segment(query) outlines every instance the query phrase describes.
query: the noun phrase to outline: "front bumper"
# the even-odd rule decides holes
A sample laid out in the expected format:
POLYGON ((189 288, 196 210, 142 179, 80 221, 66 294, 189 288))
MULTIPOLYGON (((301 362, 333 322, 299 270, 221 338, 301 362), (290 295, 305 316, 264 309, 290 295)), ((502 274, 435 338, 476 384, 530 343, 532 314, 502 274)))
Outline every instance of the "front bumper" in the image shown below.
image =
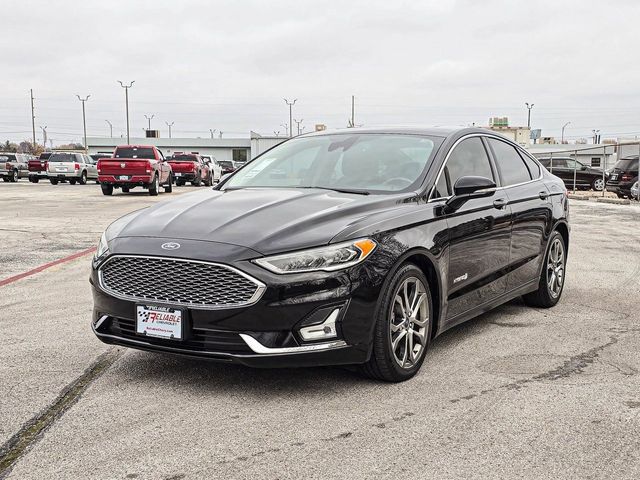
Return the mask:
POLYGON ((383 278, 366 263, 338 272, 315 272, 310 274, 280 275, 273 274, 247 261, 226 262, 264 283, 266 288, 261 298, 251 306, 221 309, 204 309, 183 307, 184 336, 182 340, 160 339, 146 336, 136 333, 136 304, 164 305, 162 302, 129 300, 112 296, 100 287, 96 268, 92 270, 91 280, 94 302, 92 329, 102 342, 139 349, 186 355, 259 367, 289 367, 357 364, 366 362, 370 354, 376 305, 383 278), (314 341, 304 341, 298 330, 303 326, 317 323, 338 309, 336 325, 337 337, 314 341), (379 282, 370 283, 372 278, 379 278, 379 282))

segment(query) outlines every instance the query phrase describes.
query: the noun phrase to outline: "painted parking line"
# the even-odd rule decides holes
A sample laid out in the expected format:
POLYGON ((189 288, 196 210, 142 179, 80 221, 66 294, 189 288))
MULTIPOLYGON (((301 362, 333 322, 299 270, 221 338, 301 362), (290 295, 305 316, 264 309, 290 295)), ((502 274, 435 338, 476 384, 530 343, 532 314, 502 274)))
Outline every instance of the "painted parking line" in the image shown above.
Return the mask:
POLYGON ((51 267, 64 263, 68 262, 94 252, 96 250, 96 246, 88 249, 77 252, 69 256, 44 264, 37 267, 28 271, 9 277, 0 281, 0 287, 4 286, 17 281, 24 278, 41 272, 51 267))

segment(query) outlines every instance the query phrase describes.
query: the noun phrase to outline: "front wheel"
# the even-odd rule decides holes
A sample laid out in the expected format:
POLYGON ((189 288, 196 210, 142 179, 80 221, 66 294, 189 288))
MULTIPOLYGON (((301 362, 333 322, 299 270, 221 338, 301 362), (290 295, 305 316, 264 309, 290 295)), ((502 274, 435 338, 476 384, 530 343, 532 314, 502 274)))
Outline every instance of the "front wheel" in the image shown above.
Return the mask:
POLYGON ((596 191, 601 191, 604 189, 605 183, 603 179, 601 178, 596 178, 592 183, 591 188, 596 191))
POLYGON ((368 362, 362 368, 365 374, 373 378, 390 382, 406 381, 417 373, 423 362, 431 336, 433 307, 431 295, 426 276, 416 265, 407 263, 396 272, 383 290, 376 313, 372 353, 368 362))
POLYGON ((14 169, 11 174, 10 181, 14 183, 17 182, 18 182, 19 176, 18 170, 14 169))
POLYGON ((549 308, 555 306, 558 302, 561 296, 563 289, 565 280, 566 260, 566 246, 563 237, 558 231, 554 231, 550 237, 546 254, 537 290, 523 296, 526 304, 533 307, 549 308))
POLYGON ((83 171, 78 181, 80 185, 85 185, 87 182, 87 172, 85 171, 83 171))

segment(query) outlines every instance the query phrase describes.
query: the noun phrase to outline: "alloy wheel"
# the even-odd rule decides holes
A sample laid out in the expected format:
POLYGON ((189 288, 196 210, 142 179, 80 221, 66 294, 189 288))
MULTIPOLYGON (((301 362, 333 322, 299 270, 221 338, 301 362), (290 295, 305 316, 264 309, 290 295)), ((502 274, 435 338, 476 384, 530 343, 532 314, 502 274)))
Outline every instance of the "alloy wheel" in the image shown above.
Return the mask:
POLYGON ((560 237, 556 237, 550 247, 547 262, 547 285, 550 295, 554 298, 558 298, 562 290, 564 280, 565 266, 565 262, 564 245, 560 237))
POLYGON ((595 191, 602 191, 604 187, 604 182, 601 178, 597 178, 599 179, 594 180, 593 186, 595 191))
POLYGON ((391 306, 389 327, 390 343, 394 359, 399 366, 405 369, 409 369, 419 362, 426 349, 427 338, 426 338, 429 319, 429 309, 426 288, 422 281, 415 277, 409 277, 402 282, 396 292, 391 306))

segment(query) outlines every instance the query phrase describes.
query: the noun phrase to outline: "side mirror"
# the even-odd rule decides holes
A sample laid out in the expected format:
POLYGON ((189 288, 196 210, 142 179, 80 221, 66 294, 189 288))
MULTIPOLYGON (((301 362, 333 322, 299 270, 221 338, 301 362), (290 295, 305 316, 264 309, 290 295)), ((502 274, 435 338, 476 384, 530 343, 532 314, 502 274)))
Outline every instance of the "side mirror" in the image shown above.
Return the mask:
POLYGON ((580 170, 586 170, 587 168, 587 166, 585 165, 581 165, 580 170))
POLYGON ((496 185, 494 181, 485 177, 473 176, 463 176, 458 179, 454 186, 454 195, 448 199, 444 206, 444 213, 451 213, 457 210, 468 201, 472 199, 488 197, 492 196, 495 192, 496 185))

